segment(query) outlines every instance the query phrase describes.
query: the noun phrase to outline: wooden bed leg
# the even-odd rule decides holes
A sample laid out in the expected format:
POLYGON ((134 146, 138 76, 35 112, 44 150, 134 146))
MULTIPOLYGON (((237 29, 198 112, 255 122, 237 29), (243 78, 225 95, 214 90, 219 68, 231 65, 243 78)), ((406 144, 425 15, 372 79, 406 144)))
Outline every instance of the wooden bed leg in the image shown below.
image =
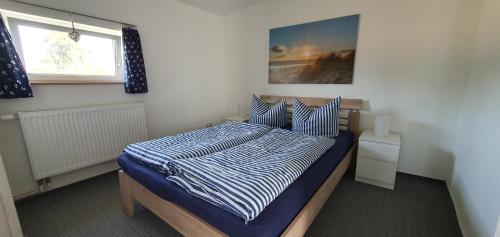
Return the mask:
POLYGON ((129 182, 129 178, 127 174, 122 171, 124 170, 119 170, 119 178, 121 194, 122 205, 122 209, 125 214, 130 217, 134 215, 134 201, 131 195, 129 182))

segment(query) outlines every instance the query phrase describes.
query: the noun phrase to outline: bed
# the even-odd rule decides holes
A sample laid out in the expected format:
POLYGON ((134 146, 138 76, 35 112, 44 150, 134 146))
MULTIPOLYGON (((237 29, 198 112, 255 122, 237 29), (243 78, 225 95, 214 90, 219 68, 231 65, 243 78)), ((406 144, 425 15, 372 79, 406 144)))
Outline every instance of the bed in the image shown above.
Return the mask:
MULTIPOLYGON (((134 212, 134 202, 139 203, 150 210, 179 232, 185 236, 303 236, 322 207, 349 166, 352 159, 356 140, 359 135, 359 112, 362 104, 361 100, 349 100, 343 99, 341 107, 341 127, 343 131, 336 139, 335 145, 328 150, 297 179, 274 200, 264 210, 255 220, 245 223, 242 219, 223 209, 194 196, 165 178, 164 174, 157 172, 151 167, 147 167, 124 154, 119 159, 119 163, 122 168, 119 172, 123 209, 127 215, 132 216, 134 212)), ((308 105, 317 107, 329 102, 329 98, 299 98, 308 105)), ((262 99, 270 104, 284 98, 279 96, 261 96, 262 99)), ((292 102, 292 97, 285 97, 289 106, 292 102)))

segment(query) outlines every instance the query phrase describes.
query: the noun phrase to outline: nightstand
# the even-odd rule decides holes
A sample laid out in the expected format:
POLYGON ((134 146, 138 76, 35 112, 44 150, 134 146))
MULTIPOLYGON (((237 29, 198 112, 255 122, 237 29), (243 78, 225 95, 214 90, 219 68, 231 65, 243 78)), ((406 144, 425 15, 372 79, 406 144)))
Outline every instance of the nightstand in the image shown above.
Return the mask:
POLYGON ((356 176, 354 180, 390 189, 394 189, 395 180, 398 164, 401 141, 400 135, 392 133, 387 136, 382 137, 376 136, 371 130, 365 130, 362 134, 359 139, 357 163, 356 166, 356 176))
POLYGON ((249 118, 248 114, 247 116, 235 116, 227 117, 222 120, 225 122, 248 122, 249 118))

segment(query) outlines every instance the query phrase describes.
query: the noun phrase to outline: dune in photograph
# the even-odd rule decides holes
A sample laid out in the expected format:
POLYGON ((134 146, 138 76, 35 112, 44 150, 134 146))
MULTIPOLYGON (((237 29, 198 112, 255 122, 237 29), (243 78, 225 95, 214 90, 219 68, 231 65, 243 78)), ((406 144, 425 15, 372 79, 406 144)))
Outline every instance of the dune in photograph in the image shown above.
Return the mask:
POLYGON ((270 30, 269 75, 269 84, 352 84, 356 49, 359 19, 359 14, 343 17, 303 24, 273 29, 270 30))

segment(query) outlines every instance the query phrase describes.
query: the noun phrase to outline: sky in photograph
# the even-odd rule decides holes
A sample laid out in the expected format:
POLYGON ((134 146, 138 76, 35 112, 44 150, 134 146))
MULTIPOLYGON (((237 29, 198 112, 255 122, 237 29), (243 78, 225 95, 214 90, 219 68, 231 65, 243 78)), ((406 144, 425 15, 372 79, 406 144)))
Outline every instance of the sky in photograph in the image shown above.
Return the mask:
POLYGON ((270 44, 271 58, 288 57, 306 57, 326 52, 337 51, 347 49, 356 49, 359 20, 359 15, 353 15, 351 16, 341 17, 332 19, 296 25, 272 29, 270 31, 270 44))

